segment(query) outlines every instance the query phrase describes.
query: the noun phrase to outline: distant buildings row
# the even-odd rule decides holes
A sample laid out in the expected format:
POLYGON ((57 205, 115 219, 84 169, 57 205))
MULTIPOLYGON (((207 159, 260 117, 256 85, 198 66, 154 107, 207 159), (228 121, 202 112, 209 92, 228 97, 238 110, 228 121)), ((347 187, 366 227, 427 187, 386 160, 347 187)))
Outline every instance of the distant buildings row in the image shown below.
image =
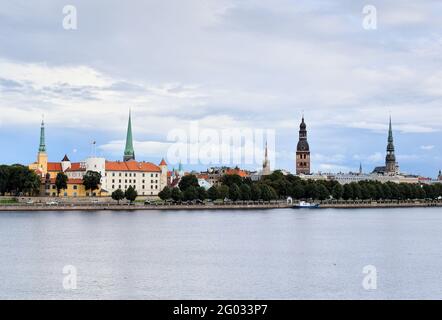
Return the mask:
MULTIPOLYGON (((98 196, 108 196, 117 189, 125 190, 130 186, 134 187, 140 196, 155 197, 166 186, 176 187, 183 176, 190 173, 185 173, 181 164, 177 170, 170 171, 164 158, 158 165, 150 162, 136 162, 132 133, 132 118, 129 114, 125 148, 123 157, 123 161, 109 161, 104 158, 92 156, 81 162, 71 162, 67 155, 59 162, 49 162, 46 150, 44 120, 41 124, 40 135, 40 143, 36 161, 28 167, 38 173, 42 180, 41 195, 50 196, 57 195, 55 180, 58 173, 63 172, 68 176, 68 188, 62 192, 61 196, 68 197, 81 197, 90 195, 83 185, 83 178, 87 171, 95 171, 101 174, 101 187, 91 195, 98 196)), ((390 118, 385 166, 377 167, 369 174, 364 174, 361 167, 358 173, 325 173, 311 174, 311 157, 310 148, 307 137, 307 126, 303 115, 301 122, 295 160, 296 173, 301 179, 320 180, 335 180, 342 184, 367 180, 386 182, 390 181, 398 183, 432 183, 442 181, 442 175, 440 171, 438 180, 434 180, 417 176, 401 174, 396 159, 391 118, 390 118)), ((191 172, 198 177, 200 186, 208 189, 212 186, 219 185, 221 178, 225 175, 237 175, 257 181, 264 176, 271 174, 267 143, 261 171, 249 171, 238 168, 220 167, 211 168, 203 172, 191 172)), ((282 170, 285 175, 290 173, 282 170)))

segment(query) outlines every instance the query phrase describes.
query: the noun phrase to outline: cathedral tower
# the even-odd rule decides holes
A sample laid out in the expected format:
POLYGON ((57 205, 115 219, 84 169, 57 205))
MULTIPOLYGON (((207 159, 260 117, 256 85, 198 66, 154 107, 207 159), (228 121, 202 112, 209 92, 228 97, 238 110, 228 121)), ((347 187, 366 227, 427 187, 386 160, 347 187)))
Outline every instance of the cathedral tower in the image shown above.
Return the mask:
POLYGON ((297 146, 296 157, 296 175, 303 174, 310 174, 310 152, 309 145, 307 139, 307 131, 306 126, 303 115, 302 120, 300 126, 299 137, 299 141, 297 146))
POLYGON ((129 112, 129 117, 128 124, 126 141, 126 145, 124 153, 124 160, 125 162, 133 160, 135 160, 135 154, 133 144, 132 130, 131 117, 131 112, 129 112))
POLYGON ((385 173, 391 175, 393 175, 397 173, 397 166, 395 154, 395 150, 393 136, 392 126, 391 117, 390 118, 389 126, 388 141, 387 149, 386 162, 385 173))
POLYGON ((271 174, 270 162, 268 156, 268 145, 266 141, 265 153, 265 157, 263 163, 263 168, 262 175, 266 176, 271 174))
POLYGON ((44 120, 43 118, 41 124, 40 137, 40 141, 39 150, 37 156, 37 168, 35 169, 39 170, 42 175, 44 175, 47 173, 48 161, 48 156, 46 152, 45 137, 45 127, 44 120))

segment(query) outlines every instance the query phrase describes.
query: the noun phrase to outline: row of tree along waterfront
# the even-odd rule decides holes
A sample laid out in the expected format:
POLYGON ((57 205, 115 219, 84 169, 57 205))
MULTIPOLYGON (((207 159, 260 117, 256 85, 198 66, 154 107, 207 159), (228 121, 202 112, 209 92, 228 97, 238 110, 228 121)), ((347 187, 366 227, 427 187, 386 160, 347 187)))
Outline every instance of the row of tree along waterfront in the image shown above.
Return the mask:
MULTIPOLYGON (((303 180, 293 175, 285 175, 276 170, 273 174, 263 177, 261 181, 254 182, 247 178, 242 178, 237 175, 227 175, 222 178, 220 186, 214 186, 207 190, 199 186, 197 177, 193 175, 184 176, 176 188, 165 187, 159 194, 161 199, 179 201, 229 199, 233 201, 242 200, 262 200, 267 201, 288 198, 322 200, 332 199, 355 200, 395 200, 418 199, 434 199, 442 197, 442 184, 408 184, 404 183, 398 184, 392 182, 382 183, 375 181, 364 181, 341 185, 336 181, 323 181, 303 180)), ((41 178, 33 171, 22 165, 16 164, 11 166, 5 165, 0 165, 0 195, 40 195, 41 178)), ((83 178, 84 189, 93 191, 99 189, 101 176, 98 172, 88 171, 83 178)), ((138 195, 135 189, 131 187, 125 191, 117 190, 112 194, 112 198, 117 201, 125 199, 134 202, 138 195)), ((55 178, 55 184, 58 194, 67 187, 68 177, 60 171, 55 178)))
POLYGON ((328 200, 326 199, 349 200, 395 200, 418 199, 434 199, 442 197, 442 184, 410 184, 404 183, 398 184, 391 182, 383 183, 376 181, 363 181, 342 185, 335 181, 325 181, 303 180, 293 175, 285 175, 279 171, 275 171, 272 175, 266 176, 260 181, 254 182, 247 178, 242 178, 237 175, 227 175, 222 178, 220 186, 214 186, 207 190, 199 186, 197 178, 193 175, 184 176, 176 188, 165 187, 158 196, 163 200, 186 201, 198 199, 202 201, 208 199, 214 200, 227 199, 234 201, 241 200, 262 200, 266 201, 290 198, 297 199, 328 200))

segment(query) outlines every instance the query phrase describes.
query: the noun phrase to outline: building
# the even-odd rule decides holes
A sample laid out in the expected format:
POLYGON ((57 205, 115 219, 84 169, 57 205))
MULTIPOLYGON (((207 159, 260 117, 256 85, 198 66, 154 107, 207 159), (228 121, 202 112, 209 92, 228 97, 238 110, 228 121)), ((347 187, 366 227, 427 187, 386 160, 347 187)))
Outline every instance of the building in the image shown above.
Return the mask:
POLYGON ((304 115, 302 121, 300 125, 299 136, 299 140, 297 145, 296 156, 296 175, 302 175, 300 174, 309 175, 311 169, 310 159, 310 151, 309 144, 307 140, 307 129, 306 124, 304 120, 304 115))
POLYGON ((166 161, 163 158, 158 166, 150 162, 137 162, 135 159, 135 152, 133 146, 131 113, 129 113, 128 127, 126 139, 126 146, 124 152, 123 161, 109 161, 101 157, 92 156, 81 162, 72 162, 66 154, 60 162, 48 162, 48 156, 46 152, 45 137, 45 126, 43 120, 41 124, 40 137, 40 143, 37 156, 37 161, 28 167, 38 173, 42 180, 41 195, 52 196, 57 196, 55 184, 55 179, 58 173, 63 172, 68 178, 68 188, 61 191, 60 196, 70 197, 97 196, 108 196, 115 190, 120 189, 124 191, 131 185, 137 191, 139 196, 156 197, 163 188, 168 185, 168 170, 166 161), (89 170, 101 173, 101 183, 100 188, 91 194, 83 187, 83 177, 89 170))
POLYGON ((265 176, 269 175, 271 174, 270 161, 268 157, 268 145, 266 141, 265 151, 265 155, 264 157, 263 166, 262 175, 265 176))
POLYGON ((373 173, 378 174, 394 176, 394 175, 398 175, 400 171, 398 163, 397 164, 396 160, 394 143, 391 116, 390 118, 389 125, 388 139, 385 166, 377 167, 374 169, 373 173))

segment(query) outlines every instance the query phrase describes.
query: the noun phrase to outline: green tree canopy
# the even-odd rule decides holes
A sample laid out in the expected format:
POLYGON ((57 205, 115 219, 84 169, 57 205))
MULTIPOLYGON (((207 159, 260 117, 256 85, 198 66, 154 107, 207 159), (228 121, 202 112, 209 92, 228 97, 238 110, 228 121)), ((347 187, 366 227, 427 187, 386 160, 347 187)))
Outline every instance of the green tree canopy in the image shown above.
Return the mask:
POLYGON ((118 189, 113 192, 112 193, 111 195, 112 199, 118 202, 119 205, 121 203, 119 202, 125 198, 125 193, 120 189, 118 189))
POLYGON ((190 187, 195 187, 195 188, 199 187, 198 178, 194 175, 190 174, 183 177, 181 179, 179 183, 179 187, 182 192, 184 192, 190 187))
POLYGON ((129 186, 127 190, 125 192, 125 198, 132 203, 133 202, 135 201, 138 195, 137 191, 131 186, 129 186))
POLYGON ((65 190, 67 189, 67 185, 68 179, 67 175, 62 172, 58 172, 55 181, 55 185, 57 189, 57 195, 58 197, 61 191, 61 190, 65 190))
POLYGON ((91 192, 91 196, 94 191, 99 189, 101 182, 101 175, 99 172, 91 171, 87 171, 83 178, 83 186, 84 184, 86 190, 90 190, 91 192))

